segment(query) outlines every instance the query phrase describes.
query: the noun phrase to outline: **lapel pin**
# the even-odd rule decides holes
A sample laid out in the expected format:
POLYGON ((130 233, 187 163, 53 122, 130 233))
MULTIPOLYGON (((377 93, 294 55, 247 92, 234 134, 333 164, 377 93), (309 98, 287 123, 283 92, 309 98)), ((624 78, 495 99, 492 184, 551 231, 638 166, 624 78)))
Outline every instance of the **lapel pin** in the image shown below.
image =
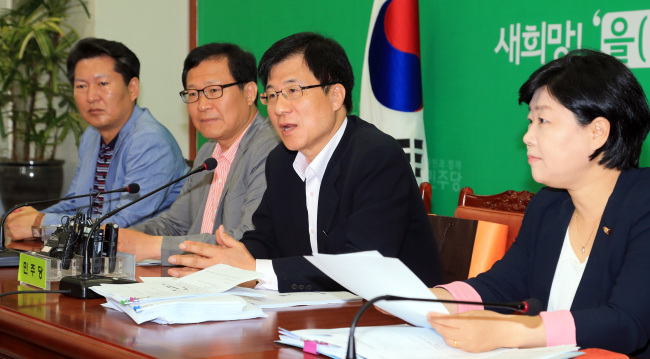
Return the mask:
POLYGON ((606 235, 610 235, 611 231, 611 229, 605 226, 604 225, 603 230, 606 235))

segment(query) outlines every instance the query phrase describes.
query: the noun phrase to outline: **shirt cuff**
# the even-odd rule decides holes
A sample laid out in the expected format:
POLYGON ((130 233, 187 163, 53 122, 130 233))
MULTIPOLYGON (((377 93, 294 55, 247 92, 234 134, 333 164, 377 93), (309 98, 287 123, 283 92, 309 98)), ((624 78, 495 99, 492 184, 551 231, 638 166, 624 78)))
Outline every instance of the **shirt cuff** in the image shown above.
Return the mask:
POLYGON ((545 312, 541 312, 540 315, 544 324, 546 335, 546 345, 549 346, 563 345, 567 344, 572 345, 577 345, 576 336, 576 331, 574 318, 569 310, 559 310, 561 311, 545 312))
POLYGON ((52 225, 61 226, 61 218, 62 217, 57 214, 51 213, 45 213, 45 215, 43 218, 42 225, 52 225))
MULTIPOLYGON (((477 291, 467 283, 458 281, 444 285, 436 286, 436 288, 442 288, 448 291, 452 296, 454 300, 467 301, 473 301, 480 302, 481 298, 477 291)), ((484 310, 484 305, 461 304, 457 304, 457 313, 461 313, 474 310, 484 310)))
POLYGON ((256 259, 256 271, 264 274, 264 277, 258 279, 258 283, 255 288, 260 289, 278 290, 278 282, 277 277, 273 269, 272 260, 266 259, 256 259))
MULTIPOLYGON (((179 247, 186 237, 176 236, 163 236, 161 243, 160 250, 160 258, 162 266, 173 266, 174 264, 169 263, 169 257, 173 255, 178 255, 184 253, 179 247)), ((144 233, 149 234, 143 230, 141 231, 144 233)))

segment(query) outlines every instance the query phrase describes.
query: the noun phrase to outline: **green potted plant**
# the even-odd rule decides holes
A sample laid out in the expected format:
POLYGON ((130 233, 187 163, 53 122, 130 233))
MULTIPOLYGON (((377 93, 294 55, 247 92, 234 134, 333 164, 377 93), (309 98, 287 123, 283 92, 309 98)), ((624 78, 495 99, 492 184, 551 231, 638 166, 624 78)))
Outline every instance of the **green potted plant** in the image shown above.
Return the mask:
POLYGON ((89 17, 88 10, 83 0, 18 0, 13 9, 0 10, 0 135, 2 141, 0 148, 0 196, 6 209, 15 204, 60 196, 62 187, 63 161, 55 159, 57 146, 63 142, 68 134, 72 133, 78 145, 84 126, 76 108, 72 87, 67 80, 65 66, 69 50, 79 38, 78 34, 65 20, 72 8, 81 6, 89 17))

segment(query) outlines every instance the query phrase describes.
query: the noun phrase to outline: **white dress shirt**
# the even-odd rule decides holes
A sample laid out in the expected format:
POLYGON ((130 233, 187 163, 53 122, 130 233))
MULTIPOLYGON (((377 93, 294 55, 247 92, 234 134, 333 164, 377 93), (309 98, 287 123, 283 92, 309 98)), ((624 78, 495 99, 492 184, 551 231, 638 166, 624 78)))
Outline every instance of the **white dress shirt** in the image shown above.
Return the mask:
MULTIPOLYGON (((295 171, 302 181, 306 183, 305 188, 306 206, 308 214, 308 228, 312 253, 318 253, 317 240, 317 230, 318 202, 321 183, 327 166, 345 131, 347 123, 347 116, 338 130, 326 145, 310 163, 300 151, 296 156, 293 165, 295 171)), ((272 266, 272 260, 264 259, 258 259, 256 262, 256 271, 263 273, 264 277, 259 280, 258 286, 267 289, 278 290, 278 284, 277 277, 272 266)))
POLYGON ((569 230, 567 230, 558 262, 551 287, 547 311, 570 310, 574 298, 588 261, 588 257, 582 264, 572 247, 570 241, 569 230))

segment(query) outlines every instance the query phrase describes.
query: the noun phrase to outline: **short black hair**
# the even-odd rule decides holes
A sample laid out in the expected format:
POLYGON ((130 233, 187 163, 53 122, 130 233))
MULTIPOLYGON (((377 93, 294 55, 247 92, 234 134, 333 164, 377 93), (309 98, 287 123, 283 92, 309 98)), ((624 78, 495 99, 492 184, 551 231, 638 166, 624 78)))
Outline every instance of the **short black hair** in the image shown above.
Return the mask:
MULTIPOLYGON (((292 35, 280 40, 274 44, 265 52, 260 61, 258 73, 265 89, 271 69, 275 65, 294 55, 302 55, 309 69, 317 80, 321 83, 339 83, 343 85, 346 91, 344 103, 347 112, 352 111, 352 90, 354 86, 354 76, 351 65, 345 51, 341 45, 334 40, 312 32, 303 32, 292 35)), ((322 89, 327 93, 330 87, 326 86, 322 89)))
MULTIPOLYGON (((242 90, 247 82, 257 82, 256 60, 253 54, 232 43, 210 43, 195 48, 188 54, 184 62, 182 77, 183 88, 186 89, 186 81, 188 72, 204 61, 209 60, 216 60, 222 58, 227 58, 230 73, 236 82, 241 83, 237 86, 242 90)), ((256 97, 255 103, 258 102, 256 97)))
POLYGON ((78 42, 70 53, 67 60, 67 75, 71 84, 74 84, 74 78, 76 65, 80 60, 104 56, 110 57, 115 61, 114 70, 122 75, 126 85, 128 85, 132 78, 139 78, 140 63, 138 58, 130 49, 120 42, 91 37, 82 39, 78 42))
POLYGON ((603 156, 599 163, 606 168, 622 170, 638 166, 642 145, 650 128, 650 112, 644 91, 632 72, 621 62, 612 56, 593 50, 582 49, 571 51, 565 56, 549 62, 534 72, 519 90, 519 104, 529 104, 535 92, 545 86, 550 95, 574 114, 579 124, 586 126, 599 117, 605 117, 610 123, 610 132, 606 143, 590 156, 591 161, 603 152, 603 156))

